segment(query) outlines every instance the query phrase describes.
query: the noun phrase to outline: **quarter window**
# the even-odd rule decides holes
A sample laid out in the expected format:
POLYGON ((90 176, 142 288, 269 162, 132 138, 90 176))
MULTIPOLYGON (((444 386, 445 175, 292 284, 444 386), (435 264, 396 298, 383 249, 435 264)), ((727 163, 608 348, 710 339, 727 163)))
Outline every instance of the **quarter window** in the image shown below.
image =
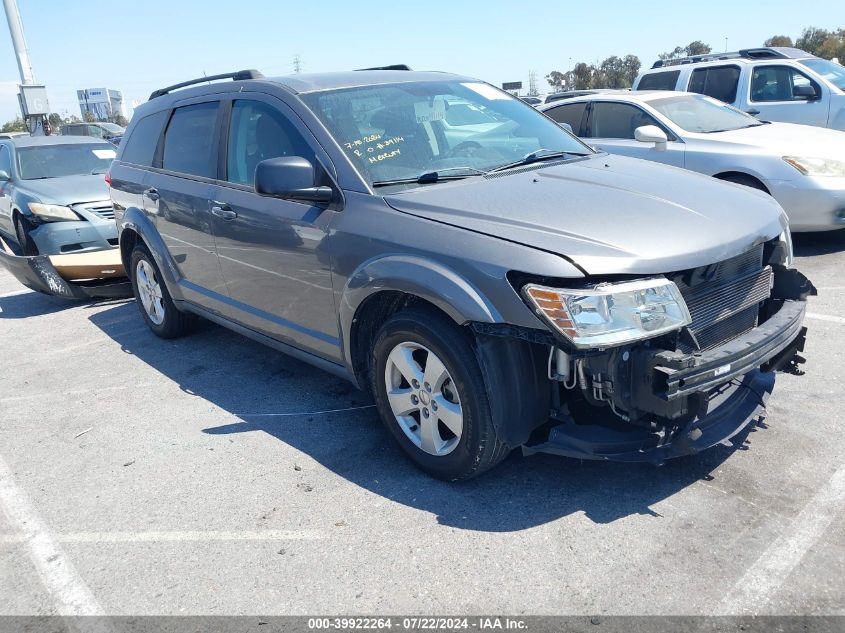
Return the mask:
POLYGON ((706 95, 727 103, 733 103, 736 99, 738 82, 741 70, 735 66, 718 66, 697 69, 693 71, 689 84, 689 91, 706 95))
POLYGON ((262 102, 246 100, 236 100, 233 105, 229 132, 227 154, 227 181, 249 185, 253 185, 256 166, 263 160, 284 156, 301 156, 313 162, 314 153, 306 141, 289 120, 276 109, 262 102))
POLYGON ((649 125, 659 126, 656 120, 638 107, 623 103, 598 102, 593 104, 588 136, 592 138, 625 139, 634 139, 634 130, 639 127, 649 125))
POLYGON ((652 73, 642 76, 636 90, 674 90, 676 86, 678 78, 680 74, 680 70, 668 71, 652 73))
POLYGON ((216 174, 214 155, 214 144, 218 107, 218 101, 187 106, 175 109, 165 134, 165 138, 162 165, 164 169, 191 175, 213 178, 216 174))
POLYGON ((794 68, 787 66, 758 66, 753 69, 751 81, 751 102, 806 101, 806 96, 794 96, 794 87, 802 86, 815 85, 807 76, 794 68))
POLYGON ((581 123, 587 104, 586 102, 576 103, 558 106, 544 112, 555 121, 562 123, 569 124, 576 135, 580 134, 581 123))

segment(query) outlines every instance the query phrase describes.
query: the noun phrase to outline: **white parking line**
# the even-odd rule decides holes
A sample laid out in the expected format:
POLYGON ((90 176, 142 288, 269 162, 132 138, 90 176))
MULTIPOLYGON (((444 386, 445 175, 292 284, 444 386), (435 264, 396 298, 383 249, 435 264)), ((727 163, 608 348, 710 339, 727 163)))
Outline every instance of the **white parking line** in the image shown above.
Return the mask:
MULTIPOLYGON (((63 543, 87 543, 182 542, 229 541, 276 541, 299 540, 321 540, 325 534, 316 530, 248 530, 246 531, 158 531, 136 532, 82 532, 58 534, 53 535, 54 540, 63 543)), ((0 534, 0 543, 19 543, 26 541, 26 535, 17 533, 0 534)))
POLYGON ((806 312, 806 317, 812 319, 829 322, 845 324, 845 317, 833 316, 810 312, 806 312))
POLYGON ((22 289, 20 290, 14 291, 6 293, 0 295, 0 299, 8 298, 21 295, 30 293, 34 293, 34 291, 29 289, 22 289))
POLYGON ((749 613, 755 615, 765 606, 812 546, 820 539, 831 524, 845 499, 845 466, 841 466, 828 481, 810 500, 792 522, 787 531, 775 540, 738 581, 717 607, 714 615, 736 615, 749 613))
POLYGON ((64 616, 86 616, 103 615, 104 611, 70 561, 56 543, 34 508, 26 493, 15 484, 10 470, 4 460, 0 456, 0 506, 14 529, 22 536, 20 542, 26 545, 30 558, 37 570, 42 582, 54 601, 57 614, 64 616))

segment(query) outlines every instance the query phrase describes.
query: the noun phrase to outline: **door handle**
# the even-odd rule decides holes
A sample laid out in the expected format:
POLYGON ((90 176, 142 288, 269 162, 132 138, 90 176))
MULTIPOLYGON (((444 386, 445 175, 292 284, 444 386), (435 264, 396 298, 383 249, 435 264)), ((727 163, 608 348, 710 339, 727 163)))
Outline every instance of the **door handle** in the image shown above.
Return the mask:
POLYGON ((158 201, 161 198, 156 188, 151 188, 144 191, 144 195, 149 199, 154 202, 158 201))
POLYGON ((750 109, 745 112, 753 116, 760 114, 760 111, 755 109, 750 109))
POLYGON ((239 216, 235 211, 234 212, 228 204, 214 201, 210 212, 217 217, 227 221, 231 221, 239 216))

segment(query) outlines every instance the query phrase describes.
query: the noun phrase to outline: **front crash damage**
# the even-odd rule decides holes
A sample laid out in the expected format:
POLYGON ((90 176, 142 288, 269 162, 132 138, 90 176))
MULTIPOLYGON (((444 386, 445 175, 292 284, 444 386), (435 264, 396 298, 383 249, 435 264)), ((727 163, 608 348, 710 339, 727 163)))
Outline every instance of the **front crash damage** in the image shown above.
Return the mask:
POLYGON ((710 348, 690 348, 681 332, 675 340, 652 340, 641 344, 580 353, 553 345, 549 357, 549 375, 554 387, 551 419, 533 433, 522 449, 525 454, 543 452, 578 458, 661 464, 668 459, 696 453, 729 440, 763 418, 766 403, 775 383, 774 373, 782 371, 800 375, 807 329, 803 326, 807 296, 816 294, 815 288, 800 272, 776 266, 772 273, 770 298, 760 304, 756 324, 740 335, 710 348))
POLYGON ((0 263, 24 286, 38 292, 71 300, 89 300, 95 298, 123 298, 132 297, 133 291, 120 259, 119 248, 78 254, 58 255, 16 256, 4 240, 0 237, 0 263))

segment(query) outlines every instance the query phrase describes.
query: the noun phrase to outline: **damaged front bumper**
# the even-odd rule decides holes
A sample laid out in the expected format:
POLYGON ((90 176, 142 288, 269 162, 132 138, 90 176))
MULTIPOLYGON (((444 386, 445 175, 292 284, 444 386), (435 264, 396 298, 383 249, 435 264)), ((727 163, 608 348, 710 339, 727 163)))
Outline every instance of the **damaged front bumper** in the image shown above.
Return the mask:
POLYGON ((10 272, 22 285, 35 291, 50 295, 73 300, 86 300, 94 298, 124 298, 131 297, 133 293, 131 283, 125 275, 122 264, 114 261, 116 252, 112 249, 95 253, 54 256, 16 256, 0 237, 0 264, 10 272))
MULTIPOLYGON (((750 331, 714 349, 690 353, 649 348, 644 346, 606 354, 602 366, 613 378, 607 401, 617 414, 608 424, 582 424, 570 415, 556 416, 562 423, 545 429, 522 447, 525 454, 543 452, 585 459, 661 463, 668 459, 693 454, 729 440, 762 416, 765 403, 773 388, 775 371, 799 372, 806 336, 804 321, 807 294, 815 294, 815 289, 800 273, 785 270, 776 283, 775 296, 779 296, 766 320, 750 331)), ((582 384, 601 389, 602 373, 597 382, 594 374, 582 384)))

